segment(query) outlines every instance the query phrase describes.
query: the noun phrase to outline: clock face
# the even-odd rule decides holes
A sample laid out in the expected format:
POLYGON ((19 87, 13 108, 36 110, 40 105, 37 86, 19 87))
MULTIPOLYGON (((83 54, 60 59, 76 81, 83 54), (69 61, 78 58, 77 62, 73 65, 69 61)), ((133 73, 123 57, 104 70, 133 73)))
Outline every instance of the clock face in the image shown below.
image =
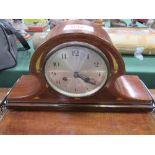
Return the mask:
POLYGON ((57 46, 55 49, 51 50, 47 56, 44 67, 44 72, 47 82, 53 89, 62 94, 67 96, 74 97, 82 97, 91 95, 95 93, 104 86, 108 78, 109 74, 109 65, 108 61, 103 53, 97 48, 89 44, 81 42, 69 42, 57 46))

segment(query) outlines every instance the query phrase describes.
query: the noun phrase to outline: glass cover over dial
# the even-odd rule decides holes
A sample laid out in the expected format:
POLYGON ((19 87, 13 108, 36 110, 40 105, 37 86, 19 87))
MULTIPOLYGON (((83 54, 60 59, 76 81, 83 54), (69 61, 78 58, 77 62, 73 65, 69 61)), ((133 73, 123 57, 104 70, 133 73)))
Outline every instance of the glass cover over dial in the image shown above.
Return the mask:
POLYGON ((48 83, 53 89, 62 94, 67 96, 74 97, 81 97, 88 96, 93 94, 103 87, 105 84, 109 75, 109 65, 108 61, 103 53, 97 48, 89 44, 81 42, 69 42, 57 46, 55 49, 51 50, 47 56, 45 63, 44 70, 45 77, 48 83))

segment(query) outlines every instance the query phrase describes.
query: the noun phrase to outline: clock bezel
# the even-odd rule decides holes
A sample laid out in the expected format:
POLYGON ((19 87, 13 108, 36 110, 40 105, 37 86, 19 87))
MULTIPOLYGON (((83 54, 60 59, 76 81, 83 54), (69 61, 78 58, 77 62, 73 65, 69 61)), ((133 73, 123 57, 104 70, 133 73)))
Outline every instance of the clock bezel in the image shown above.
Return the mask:
POLYGON ((46 81, 50 88, 51 88, 55 91, 65 96, 70 97, 86 97, 91 96, 98 92, 101 89, 103 89, 111 75, 110 68, 110 64, 108 60, 103 51, 102 51, 98 48, 93 45, 90 44, 85 42, 77 41, 68 41, 70 42, 65 42, 61 44, 58 45, 52 49, 50 51, 47 55, 44 60, 42 71, 43 71, 44 77, 46 81), (102 81, 102 83, 94 89, 88 92, 84 93, 77 93, 79 94, 74 93, 70 93, 63 90, 57 87, 51 82, 47 79, 46 75, 45 66, 48 60, 51 56, 52 55, 56 52, 64 48, 69 47, 71 46, 80 46, 91 49, 92 50, 98 54, 100 56, 101 56, 106 65, 107 71, 107 75, 104 81, 102 81))

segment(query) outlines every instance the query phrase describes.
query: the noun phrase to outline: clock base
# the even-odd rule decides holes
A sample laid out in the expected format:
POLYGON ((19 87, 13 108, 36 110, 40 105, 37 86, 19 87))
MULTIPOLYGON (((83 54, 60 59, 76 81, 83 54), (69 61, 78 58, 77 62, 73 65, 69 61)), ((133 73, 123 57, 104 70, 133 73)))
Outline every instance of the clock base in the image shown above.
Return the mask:
POLYGON ((65 111, 90 111, 111 112, 109 111, 116 112, 149 112, 153 110, 154 106, 154 102, 151 95, 146 87, 137 76, 129 76, 125 75, 120 77, 116 82, 114 88, 116 91, 117 96, 114 96, 107 91, 102 95, 99 91, 93 96, 86 97, 82 98, 75 98, 67 97, 53 91, 46 90, 42 89, 42 86, 38 78, 33 75, 25 75, 20 78, 12 89, 8 97, 8 101, 6 105, 8 109, 21 110, 42 110, 65 111))

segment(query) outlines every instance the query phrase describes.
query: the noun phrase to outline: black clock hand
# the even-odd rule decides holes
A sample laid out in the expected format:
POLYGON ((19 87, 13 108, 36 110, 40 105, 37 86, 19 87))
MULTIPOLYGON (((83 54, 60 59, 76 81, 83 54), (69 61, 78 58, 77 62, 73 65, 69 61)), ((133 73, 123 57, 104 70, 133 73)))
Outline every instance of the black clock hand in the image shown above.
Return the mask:
POLYGON ((92 84, 92 85, 96 85, 96 81, 95 80, 88 77, 85 75, 77 73, 79 72, 74 72, 74 77, 76 78, 80 78, 86 82, 92 84))

